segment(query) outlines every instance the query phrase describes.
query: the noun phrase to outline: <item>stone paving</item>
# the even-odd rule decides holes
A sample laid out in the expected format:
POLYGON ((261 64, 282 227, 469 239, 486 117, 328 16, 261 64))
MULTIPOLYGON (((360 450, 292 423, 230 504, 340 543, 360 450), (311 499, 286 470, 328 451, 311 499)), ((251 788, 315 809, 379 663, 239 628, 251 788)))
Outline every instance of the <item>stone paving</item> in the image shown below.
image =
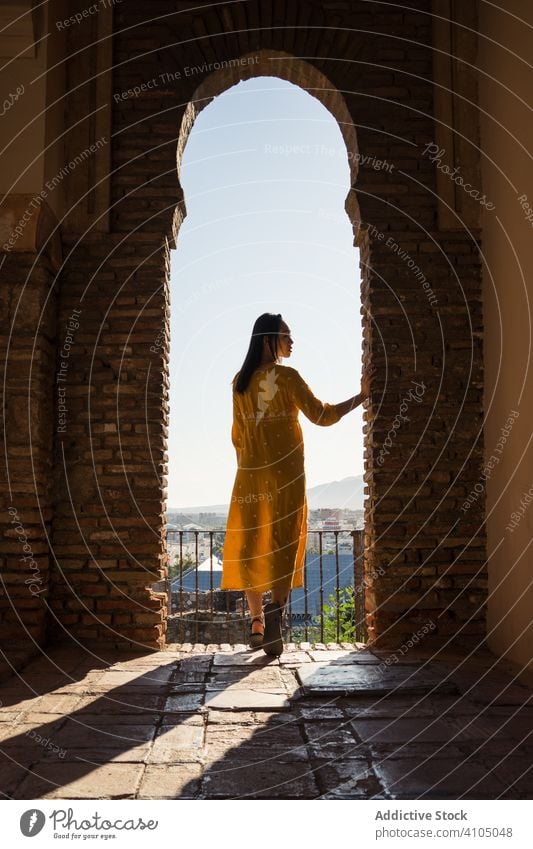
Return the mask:
POLYGON ((174 644, 157 653, 118 653, 104 657, 73 649, 53 648, 4 681, 0 688, 0 789, 3 799, 225 799, 248 798, 310 799, 525 799, 533 796, 533 689, 518 667, 484 650, 469 657, 442 653, 429 659, 413 650, 403 658, 356 644, 288 645, 279 660, 243 646, 174 644))

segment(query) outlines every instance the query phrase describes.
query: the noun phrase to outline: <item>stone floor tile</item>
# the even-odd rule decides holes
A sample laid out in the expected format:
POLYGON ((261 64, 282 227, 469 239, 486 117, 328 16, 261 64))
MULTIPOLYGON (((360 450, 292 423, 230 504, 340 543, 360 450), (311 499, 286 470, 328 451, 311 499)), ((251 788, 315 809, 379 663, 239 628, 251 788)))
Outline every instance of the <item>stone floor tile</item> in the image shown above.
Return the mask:
POLYGON ((322 705, 319 701, 317 704, 305 706, 298 703, 294 706, 294 712, 304 720, 314 721, 329 720, 343 720, 345 716, 344 712, 335 706, 327 705, 322 705))
POLYGON ((157 730, 155 738, 153 742, 153 747, 164 745, 173 746, 177 748, 200 748, 203 744, 205 733, 205 723, 199 724, 195 722, 186 722, 190 717, 184 716, 183 721, 172 725, 161 725, 157 730))
POLYGON ((288 644, 294 646, 290 649, 286 644, 283 653, 277 658, 280 663, 287 662, 294 662, 298 661, 303 663, 312 661, 308 651, 303 650, 300 646, 293 644, 288 644))
POLYGON ((204 726, 192 725, 177 725, 175 726, 161 726, 147 759, 147 763, 174 763, 188 761, 191 753, 198 755, 204 744, 204 726))
POLYGON ((31 762, 23 764, 12 760, 0 752, 0 799, 11 799, 18 788, 31 772, 31 762))
POLYGON ((350 744, 354 745, 357 742, 355 738, 349 721, 344 718, 337 720, 324 720, 308 722, 304 722, 304 730, 306 738, 311 742, 316 743, 329 743, 350 744))
POLYGON ((164 713, 173 713, 190 712, 195 711, 201 708, 204 698, 204 693, 190 693, 188 694, 171 695, 165 700, 164 713))
POLYGON ((440 715, 440 711, 433 706, 432 698, 423 693, 409 697, 399 697, 393 694, 384 693, 373 696, 342 697, 338 699, 337 704, 347 716, 358 719, 375 718, 388 718, 392 719, 399 718, 427 717, 432 718, 440 715))
POLYGON ((394 692, 407 693, 447 691, 456 689, 452 683, 444 683, 437 673, 430 670, 422 671, 415 667, 380 670, 370 665, 359 664, 332 665, 321 663, 311 663, 300 667, 297 671, 298 677, 306 692, 373 693, 394 692))
POLYGON ((41 713, 57 713, 68 714, 74 711, 80 703, 83 697, 80 694, 72 695, 61 693, 49 693, 41 697, 36 708, 41 713))
MULTIPOLYGON (((525 704, 517 706, 496 705, 480 707, 479 703, 474 702, 477 712, 487 716, 502 717, 506 718, 510 716, 523 717, 527 717, 531 718, 533 715, 533 699, 529 704, 525 704)), ((533 698, 533 690, 532 692, 532 700, 533 698)))
POLYGON ((453 743, 441 742, 428 742, 422 743, 405 741, 407 742, 376 743, 372 742, 364 744, 374 765, 392 759, 412 759, 418 762, 434 759, 449 759, 459 763, 468 762, 469 758, 462 747, 453 743))
POLYGON ((469 700, 482 705, 519 706, 531 704, 531 691, 519 684, 501 684, 496 681, 493 683, 473 684, 471 680, 459 684, 461 691, 468 695, 469 700))
MULTIPOLYGON (((20 733, 18 730, 18 726, 13 723, 6 723, 0 723, 0 741, 7 740, 18 735, 20 733)), ((61 717, 57 720, 61 719, 61 717)))
POLYGON ((116 664, 104 671, 104 675, 117 675, 130 676, 133 681, 136 679, 158 680, 162 682, 169 679, 179 666, 179 662, 156 664, 116 664))
POLYGON ((360 740, 366 743, 387 743, 396 742, 408 745, 411 741, 417 743, 431 742, 449 742, 457 734, 456 730, 442 720, 427 718, 406 718, 392 719, 380 719, 352 720, 351 725, 360 740))
POLYGON ((305 746, 300 726, 287 723, 283 723, 276 726, 271 726, 267 724, 263 726, 249 725, 238 726, 232 725, 224 726, 220 725, 208 726, 205 740, 207 746, 221 750, 223 748, 229 751, 236 749, 244 743, 255 746, 291 749, 305 746))
POLYGON ((118 689, 123 692, 140 689, 144 691, 158 693, 165 689, 174 670, 170 666, 144 672, 137 670, 111 670, 102 674, 91 674, 87 676, 83 683, 86 692, 107 692, 113 689, 118 689))
POLYGON ((466 741, 496 740, 507 743, 510 749, 518 741, 526 745, 529 735, 529 741, 533 742, 532 728, 524 729, 524 737, 520 736, 519 728, 513 728, 513 720, 506 721, 503 717, 497 718, 488 716, 484 714, 463 716, 450 712, 441 719, 453 732, 455 741, 459 742, 466 741))
POLYGON ((514 760, 522 756, 530 758, 530 762, 533 763, 533 747, 524 747, 515 741, 499 736, 495 736, 486 740, 479 740, 460 741, 459 745, 464 757, 470 757, 476 760, 497 763, 506 759, 514 760))
POLYGON ((168 763, 164 765, 154 764, 147 765, 136 798, 141 799, 192 799, 197 797, 200 791, 203 768, 200 764, 187 763, 172 764, 168 763))
MULTIPOLYGON (((363 649, 370 651, 383 662, 388 662, 389 664, 412 663, 423 663, 429 660, 433 659, 437 662, 448 662, 453 656, 447 654, 443 656, 442 652, 437 652, 430 648, 425 650, 420 646, 413 646, 407 652, 403 652, 395 647, 379 649, 372 645, 364 645, 363 649)), ((464 659, 463 654, 460 658, 464 659)))
POLYGON ((42 673, 36 674, 26 675, 22 673, 24 676, 18 686, 26 688, 26 697, 32 697, 43 696, 53 691, 60 693, 66 691, 80 683, 79 679, 64 675, 47 675, 42 673))
MULTIPOLYGON (((0 782, 5 799, 27 786, 33 770, 33 792, 18 798, 37 798, 55 788, 42 780, 56 774, 57 798, 70 798, 70 785, 85 798, 172 798, 319 798, 323 799, 418 798, 420 787, 427 798, 458 798, 457 781, 442 784, 443 766, 456 767, 471 779, 463 798, 530 798, 532 794, 533 731, 533 694, 526 686, 510 684, 515 670, 502 664, 474 685, 477 701, 464 694, 468 678, 475 681, 476 664, 459 671, 459 658, 447 653, 442 661, 413 663, 414 652, 397 664, 376 663, 351 661, 370 655, 365 645, 303 644, 288 647, 279 659, 243 646, 196 646, 192 644, 159 653, 107 652, 105 658, 82 652, 62 652, 64 664, 59 671, 36 662, 26 668, 27 680, 44 693, 32 698, 27 683, 13 677, 0 688, 0 741, 7 740, 0 762, 0 782), (396 796, 381 780, 388 769, 389 786, 399 767, 419 770, 415 783, 406 784, 404 775, 396 796), (90 783, 105 768, 107 777, 99 786, 90 783), (69 671, 74 683, 51 687, 58 679, 67 680, 69 671), (441 785, 435 790, 427 782, 436 775, 441 785), (486 707, 500 688, 506 695, 486 707), (474 785, 482 769, 482 792, 474 785), (450 671, 455 681, 443 680, 450 671)), ((495 657, 482 658, 476 674, 489 668, 495 657)))
MULTIPOLYGON (((165 650, 143 653, 142 651, 136 652, 118 652, 113 666, 121 666, 129 664, 143 664, 164 667, 175 662, 175 657, 165 650)), ((108 668, 112 665, 109 663, 108 668)))
POLYGON ((165 726, 188 725, 198 725, 205 726, 207 718, 207 712, 198 712, 196 713, 172 713, 164 714, 161 721, 161 727, 165 726))
POLYGON ((72 722, 75 720, 88 726, 99 727, 104 728, 110 725, 115 725, 119 722, 121 727, 125 727, 125 733, 129 725, 139 725, 148 726, 154 728, 159 721, 162 715, 161 711, 155 712, 145 712, 125 713, 118 715, 115 713, 91 713, 87 711, 76 711, 70 716, 66 718, 72 722))
POLYGON ((140 713, 144 715, 149 715, 154 712, 161 712, 167 699, 164 695, 160 695, 131 691, 124 693, 111 690, 109 693, 104 693, 84 696, 76 708, 76 715, 87 713, 118 714, 123 715, 140 713))
POLYGON ((44 723, 40 723, 34 720, 34 714, 29 714, 27 717, 12 725, 9 732, 3 736, 2 743, 2 748, 10 747, 19 745, 28 738, 35 739, 38 733, 42 736, 56 734, 64 724, 66 719, 63 715, 52 721, 48 720, 44 723))
POLYGON ((255 715, 253 711, 240 711, 234 714, 224 710, 209 709, 207 713, 207 718, 208 726, 220 724, 227 725, 234 724, 239 726, 248 724, 253 725, 255 724, 255 715))
POLYGON ((249 689, 258 687, 262 689, 269 689, 271 688, 281 690, 285 689, 279 666, 272 667, 268 666, 259 668, 239 668, 221 667, 214 669, 209 681, 206 685, 207 690, 215 690, 222 689, 228 686, 235 688, 241 688, 249 689))
POLYGON ((122 747, 126 749, 139 743, 152 741, 155 736, 155 728, 154 724, 125 725, 121 723, 113 724, 94 722, 83 720, 78 717, 72 718, 68 717, 64 726, 53 735, 55 742, 63 748, 74 747, 78 749, 89 748, 101 748, 122 747))
POLYGON ((285 667, 280 667, 279 673, 281 679, 287 690, 291 693, 293 693, 301 689, 300 685, 293 668, 285 667))
POLYGON ((337 760, 330 762, 312 762, 312 767, 315 779, 321 791, 321 798, 363 799, 384 798, 383 790, 373 770, 369 766, 366 758, 354 758, 346 760, 337 760))
POLYGON ((267 655, 262 651, 249 651, 241 650, 232 654, 224 653, 216 653, 213 657, 213 668, 224 666, 264 666, 275 667, 279 666, 279 660, 271 656, 267 655))
POLYGON ((18 710, 7 710, 9 711, 0 710, 0 729, 4 724, 9 725, 14 722, 20 717, 23 716, 23 712, 18 710))
POLYGON ((173 673, 169 682, 169 686, 173 687, 177 684, 182 685, 182 684, 203 683, 206 681, 208 672, 207 668, 202 669, 186 670, 178 670, 173 673))
POLYGON ((490 720, 498 729, 501 733, 511 738, 512 740, 520 742, 521 745, 532 745, 533 741, 533 722, 531 716, 524 716, 516 715, 509 717, 507 721, 503 718, 498 722, 494 717, 490 720))
POLYGON ((212 656, 206 656, 202 659, 197 655, 187 659, 181 660, 176 668, 176 672, 192 673, 207 674, 212 663, 212 656))
POLYGON ((318 798, 319 792, 312 772, 306 763, 288 763, 267 761, 250 763, 236 760, 224 760, 223 765, 214 765, 206 769, 202 785, 202 794, 203 798, 240 799, 311 799, 318 798))
POLYGON ((0 703, 5 711, 9 713, 15 712, 19 715, 31 710, 37 709, 41 696, 28 695, 28 692, 20 689, 6 688, 4 689, 0 688, 0 703))
POLYGON ((294 725, 298 724, 298 718, 291 708, 290 713, 283 713, 259 710, 253 712, 254 720, 256 724, 262 726, 267 725, 275 727, 284 724, 294 725))
POLYGON ((452 715, 467 717, 478 716, 482 712, 482 708, 472 700, 458 692, 457 693, 448 695, 436 693, 426 697, 423 703, 433 710, 435 716, 444 717, 452 715))
POLYGON ((230 710, 290 710, 290 702, 285 691, 276 692, 257 689, 251 689, 228 687, 224 689, 207 692, 205 698, 205 708, 212 708, 230 710))
POLYGON ((259 745, 274 746, 280 745, 293 747, 303 745, 304 739, 301 726, 297 723, 293 722, 276 722, 272 721, 259 725, 255 725, 255 733, 252 739, 252 743, 259 745))
POLYGON ((30 772, 13 794, 13 799, 61 799, 134 799, 145 768, 143 764, 119 763, 103 764, 95 767, 81 763, 59 762, 49 763, 41 762, 30 772))
POLYGON ((484 799, 496 798, 505 788, 495 776, 488 775, 482 765, 473 763, 466 765, 451 758, 435 758, 421 764, 411 759, 392 758, 374 765, 375 773, 386 791, 395 799, 431 798, 440 799, 457 799, 461 798, 484 799))
POLYGON ((323 662, 338 665, 357 663, 368 663, 376 665, 380 663, 380 659, 376 657, 373 653, 369 651, 352 649, 353 650, 335 650, 328 649, 324 650, 313 650, 309 651, 309 656, 313 662, 323 662))
POLYGON ((354 740, 346 742, 330 742, 326 739, 320 739, 316 741, 312 741, 307 744, 308 751, 310 756, 314 762, 334 762, 340 760, 348 760, 353 758, 364 759, 369 759, 370 755, 370 751, 369 747, 354 740))
POLYGON ((533 760, 531 756, 524 756, 519 752, 507 757, 499 757, 488 758, 483 755, 481 761, 487 771, 496 776, 499 781, 504 785, 505 791, 501 798, 523 799, 533 799, 533 760))
MULTIPOLYGON (((257 729, 255 725, 246 725, 238 726, 234 724, 230 724, 226 726, 217 724, 213 726, 207 726, 205 742, 207 752, 216 752, 213 758, 218 758, 227 752, 230 752, 245 743, 249 743, 255 739, 257 734, 257 729)), ((263 746, 268 745, 268 741, 263 734, 259 744, 263 746)), ((299 744, 303 742, 300 739, 299 744)))
POLYGON ((71 762, 85 764, 89 767, 94 767, 104 763, 146 763, 151 749, 151 743, 137 744, 133 743, 127 746, 123 744, 88 748, 69 747, 61 750, 60 754, 52 750, 46 750, 40 763, 58 762, 62 763, 71 762))
POLYGON ((195 682, 195 683, 170 684, 167 693, 168 695, 189 694, 200 694, 204 692, 206 688, 206 683, 195 682))

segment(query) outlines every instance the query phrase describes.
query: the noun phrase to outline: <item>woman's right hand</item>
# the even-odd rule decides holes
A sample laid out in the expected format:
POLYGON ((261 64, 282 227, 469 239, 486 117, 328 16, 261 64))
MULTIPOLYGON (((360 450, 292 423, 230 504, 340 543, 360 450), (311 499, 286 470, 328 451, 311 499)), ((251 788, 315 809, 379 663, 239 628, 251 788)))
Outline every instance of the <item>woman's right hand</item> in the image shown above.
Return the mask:
POLYGON ((371 381, 377 372, 376 366, 367 366, 363 371, 361 382, 361 395, 363 395, 365 399, 368 398, 371 390, 371 381))

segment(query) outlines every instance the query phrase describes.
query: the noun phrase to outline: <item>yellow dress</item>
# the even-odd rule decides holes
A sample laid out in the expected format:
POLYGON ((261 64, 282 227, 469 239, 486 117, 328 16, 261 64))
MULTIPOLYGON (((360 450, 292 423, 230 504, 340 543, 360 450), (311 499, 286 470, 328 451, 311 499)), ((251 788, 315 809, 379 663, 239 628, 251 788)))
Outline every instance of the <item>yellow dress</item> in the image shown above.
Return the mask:
POLYGON ((305 480, 303 436, 298 417, 299 409, 315 424, 328 426, 341 419, 333 404, 324 403, 316 398, 297 370, 288 366, 275 364, 256 369, 244 394, 233 393, 233 421, 231 437, 236 450, 238 467, 233 488, 222 555, 223 565, 221 589, 230 590, 254 589, 263 592, 289 580, 290 587, 302 587, 307 533, 307 505, 305 480))

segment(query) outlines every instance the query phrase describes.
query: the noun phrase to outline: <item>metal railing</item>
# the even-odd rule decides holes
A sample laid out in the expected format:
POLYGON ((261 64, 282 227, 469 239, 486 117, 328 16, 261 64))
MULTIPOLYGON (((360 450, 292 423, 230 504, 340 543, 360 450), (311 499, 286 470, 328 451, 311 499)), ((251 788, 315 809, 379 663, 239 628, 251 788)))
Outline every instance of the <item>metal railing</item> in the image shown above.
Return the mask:
MULTIPOLYGON (((304 588, 294 588, 289 595, 284 622, 284 637, 287 642, 366 642, 363 560, 363 531, 350 528, 308 530, 307 547, 304 569, 304 588)), ((169 620, 179 638, 176 642, 219 643, 248 643, 249 617, 245 592, 221 590, 222 562, 221 554, 226 530, 214 529, 167 529, 167 543, 169 574, 166 580, 169 620)))

